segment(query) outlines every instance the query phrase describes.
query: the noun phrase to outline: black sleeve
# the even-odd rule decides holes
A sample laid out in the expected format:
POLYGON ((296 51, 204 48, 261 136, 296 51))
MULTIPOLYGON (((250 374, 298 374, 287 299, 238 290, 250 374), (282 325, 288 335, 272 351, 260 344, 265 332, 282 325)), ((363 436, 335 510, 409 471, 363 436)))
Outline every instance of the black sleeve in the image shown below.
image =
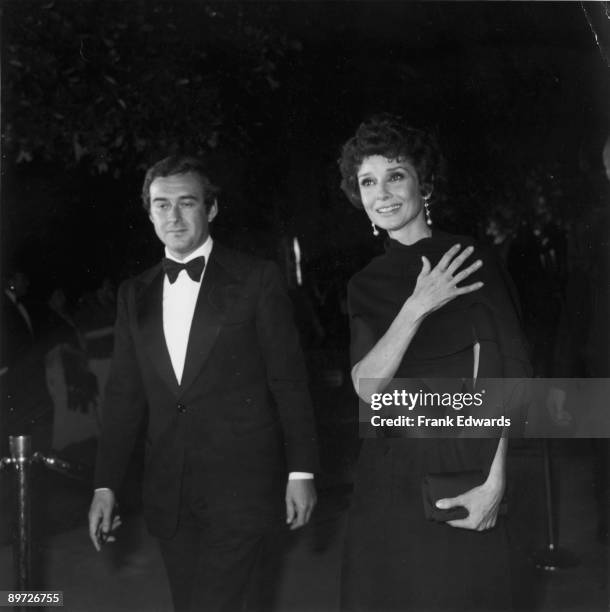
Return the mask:
MULTIPOLYGON (((482 280, 485 284, 479 295, 479 291, 474 293, 475 299, 479 298, 488 311, 493 325, 495 334, 503 360, 503 376, 507 378, 530 377, 532 372, 527 343, 522 330, 519 313, 519 305, 514 285, 504 267, 495 254, 487 250, 482 250, 481 255, 484 264, 475 280, 482 280)), ((477 333, 485 333, 480 328, 477 333)))
POLYGON ((274 397, 282 426, 285 442, 288 471, 315 472, 319 470, 316 437, 312 406, 308 387, 306 367, 296 326, 294 322, 291 302, 283 284, 278 266, 271 262, 266 262, 261 275, 261 291, 256 314, 257 332, 263 355, 267 374, 267 383, 274 397))

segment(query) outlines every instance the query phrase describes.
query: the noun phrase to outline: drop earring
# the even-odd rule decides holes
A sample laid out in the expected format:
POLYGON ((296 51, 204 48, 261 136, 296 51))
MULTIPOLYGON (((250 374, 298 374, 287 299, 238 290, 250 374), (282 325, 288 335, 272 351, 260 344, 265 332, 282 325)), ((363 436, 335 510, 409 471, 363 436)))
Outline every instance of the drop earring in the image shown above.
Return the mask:
POLYGON ((432 221, 429 204, 429 200, 431 196, 431 194, 429 194, 423 197, 425 213, 426 223, 428 226, 432 226, 433 222, 432 221))
POLYGON ((373 221, 371 224, 373 229, 373 234, 376 238, 379 234, 379 231, 373 221))

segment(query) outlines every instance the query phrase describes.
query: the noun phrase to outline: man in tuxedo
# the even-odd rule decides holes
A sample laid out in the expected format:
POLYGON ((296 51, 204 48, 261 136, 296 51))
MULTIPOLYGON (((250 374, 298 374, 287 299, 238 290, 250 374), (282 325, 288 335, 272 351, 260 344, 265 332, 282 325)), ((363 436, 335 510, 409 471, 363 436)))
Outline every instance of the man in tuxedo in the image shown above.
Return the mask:
POLYGON ((217 188, 209 179, 201 160, 175 155, 150 167, 143 185, 143 204, 166 253, 163 262, 121 285, 118 297, 114 355, 105 400, 95 479, 96 488, 89 513, 90 536, 97 550, 119 522, 113 519, 115 497, 144 417, 147 422, 145 472, 143 486, 144 515, 150 532, 158 538, 176 610, 234 611, 243 609, 246 588, 267 537, 283 522, 296 529, 308 522, 316 500, 312 477, 318 466, 314 424, 303 359, 289 301, 275 264, 227 249, 212 240, 208 227, 218 213, 217 188))

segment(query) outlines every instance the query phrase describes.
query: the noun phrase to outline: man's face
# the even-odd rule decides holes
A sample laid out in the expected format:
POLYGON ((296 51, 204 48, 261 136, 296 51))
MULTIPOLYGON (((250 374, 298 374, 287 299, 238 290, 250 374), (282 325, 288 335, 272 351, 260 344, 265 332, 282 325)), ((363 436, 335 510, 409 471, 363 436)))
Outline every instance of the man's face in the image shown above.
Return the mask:
POLYGON ((176 258, 182 260, 205 242, 209 234, 209 224, 217 214, 217 206, 215 202, 207 211, 204 204, 204 188, 198 175, 192 172, 182 174, 156 178, 150 185, 150 209, 149 216, 154 226, 157 235, 167 248, 170 254, 176 258))

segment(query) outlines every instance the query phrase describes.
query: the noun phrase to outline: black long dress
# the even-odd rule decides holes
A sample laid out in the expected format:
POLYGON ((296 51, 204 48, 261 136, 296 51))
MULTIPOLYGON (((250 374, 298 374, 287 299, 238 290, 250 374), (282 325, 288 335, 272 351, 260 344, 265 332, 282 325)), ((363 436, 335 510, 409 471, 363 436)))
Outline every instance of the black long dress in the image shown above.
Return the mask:
MULTIPOLYGON (((421 479, 427 472, 444 472, 471 469, 489 470, 498 443, 498 439, 431 439, 377 438, 364 440, 357 469, 353 501, 350 510, 342 575, 342 609, 346 611, 431 610, 504 610, 510 608, 508 549, 502 518, 495 528, 482 532, 461 529, 425 520, 421 495, 421 479)), ((425 319, 406 352, 395 376, 401 378, 473 377, 473 343, 479 342, 481 347, 478 377, 517 377, 529 375, 529 365, 514 303, 504 274, 491 255, 475 245, 476 249, 470 261, 481 258, 485 265, 465 282, 484 281, 483 289, 455 299, 425 319)), ((414 288, 422 264, 421 255, 427 256, 433 266, 453 244, 473 244, 472 239, 434 231, 434 235, 409 246, 390 240, 385 254, 376 258, 350 281, 348 292, 351 332, 351 358, 353 365, 363 358, 385 332, 414 288)))

